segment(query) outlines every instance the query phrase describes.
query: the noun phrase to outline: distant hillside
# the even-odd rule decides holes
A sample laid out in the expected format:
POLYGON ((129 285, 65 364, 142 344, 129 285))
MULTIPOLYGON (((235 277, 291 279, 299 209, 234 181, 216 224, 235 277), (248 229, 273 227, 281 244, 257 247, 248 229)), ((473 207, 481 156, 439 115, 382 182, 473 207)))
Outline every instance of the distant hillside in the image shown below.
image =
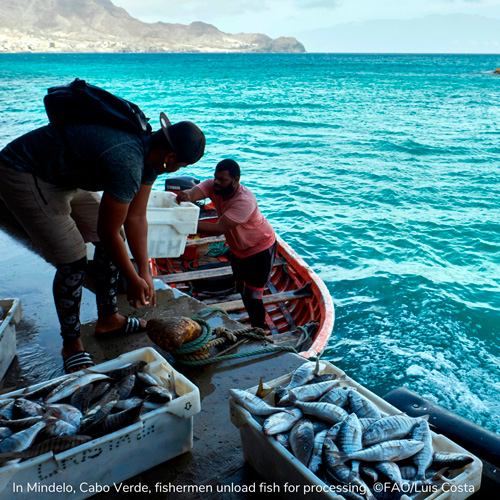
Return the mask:
POLYGON ((132 17, 122 8, 117 7, 109 0, 0 0, 0 52, 305 52, 304 46, 294 38, 284 37, 274 39, 262 34, 227 34, 220 31, 214 26, 200 22, 195 22, 189 25, 171 24, 160 22, 150 24, 142 22, 132 17))
POLYGON ((306 31, 296 34, 304 44, 308 52, 406 53, 473 53, 500 54, 500 19, 493 19, 477 16, 461 14, 452 15, 433 15, 411 20, 376 20, 357 23, 341 24, 328 28, 306 31))

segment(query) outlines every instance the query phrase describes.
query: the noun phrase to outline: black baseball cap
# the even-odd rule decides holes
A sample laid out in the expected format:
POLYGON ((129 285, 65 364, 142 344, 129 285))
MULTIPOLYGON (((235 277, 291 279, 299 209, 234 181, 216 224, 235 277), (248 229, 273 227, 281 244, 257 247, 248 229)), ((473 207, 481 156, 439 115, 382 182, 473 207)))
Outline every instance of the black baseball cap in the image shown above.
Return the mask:
POLYGON ((184 163, 191 164, 195 163, 203 156, 205 148, 206 142, 205 136, 198 126, 189 121, 183 121, 172 125, 164 112, 160 113, 160 120, 163 132, 168 140, 177 156, 178 161, 184 163))

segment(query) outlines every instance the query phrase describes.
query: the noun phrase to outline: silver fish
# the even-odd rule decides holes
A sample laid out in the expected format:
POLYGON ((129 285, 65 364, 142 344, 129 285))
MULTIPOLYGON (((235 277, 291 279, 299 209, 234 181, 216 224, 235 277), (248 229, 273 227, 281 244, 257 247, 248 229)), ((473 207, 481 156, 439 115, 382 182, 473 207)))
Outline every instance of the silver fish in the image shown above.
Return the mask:
POLYGON ((376 470, 370 466, 366 465, 360 465, 360 470, 362 474, 366 477, 370 479, 370 481, 374 483, 378 481, 379 476, 376 470))
MULTIPOLYGON (((125 400, 118 400, 113 408, 113 411, 122 411, 129 408, 137 406, 139 404, 144 401, 142 398, 135 396, 129 398, 125 400)), ((163 407, 163 405, 158 404, 154 406, 158 408, 163 407)))
POLYGON ((338 405, 336 406, 344 407, 347 405, 348 399, 348 395, 352 388, 342 387, 334 387, 328 392, 322 396, 319 400, 319 402, 325 402, 338 405))
POLYGON ((400 439, 409 434, 418 422, 417 419, 404 415, 393 415, 380 419, 373 424, 363 433, 363 444, 365 447, 385 441, 395 439, 400 439))
MULTIPOLYGON (((26 399, 35 400, 46 396, 55 389, 61 384, 61 380, 52 381, 54 380, 49 380, 41 385, 35 389, 30 386, 27 387, 19 397, 22 397, 26 399)), ((78 378, 74 375, 69 375, 64 379, 67 381, 78 378)))
POLYGON ((273 435, 290 431, 298 421, 302 418, 303 414, 301 410, 296 408, 287 412, 283 412, 275 413, 267 418, 263 424, 263 428, 264 434, 269 435, 273 435))
POLYGON ((331 426, 325 422, 321 422, 321 421, 316 420, 311 423, 313 423, 314 433, 316 434, 326 429, 329 429, 331 426))
POLYGON ((30 427, 36 423, 41 421, 43 417, 41 416, 34 417, 30 417, 22 419, 12 420, 8 420, 0 419, 0 426, 8 427, 14 431, 18 431, 26 429, 30 427))
POLYGON ((324 373, 326 374, 319 375, 317 376, 309 382, 307 383, 310 384, 318 383, 322 382, 334 380, 337 378, 337 375, 333 373, 324 373))
POLYGON ((7 399, 9 400, 5 400, 5 404, 2 400, 2 406, 0 409, 0 418, 3 419, 11 420, 13 416, 13 412, 15 401, 15 399, 7 399))
POLYGON ((350 411, 356 413, 359 418, 373 418, 380 419, 382 415, 379 409, 368 399, 357 392, 353 390, 354 391, 349 391, 348 400, 350 411))
POLYGON ((339 462, 344 462, 348 460, 377 461, 375 462, 386 461, 396 461, 403 460, 412 456, 419 452, 423 448, 424 444, 420 441, 407 439, 403 440, 392 440, 377 444, 350 454, 344 453, 339 453, 335 456, 339 462))
POLYGON ((312 454, 308 464, 308 467, 313 473, 317 473, 322 463, 323 447, 324 442, 326 437, 328 433, 328 428, 314 435, 314 445, 312 454))
POLYGON ((278 442, 280 444, 287 449, 291 448, 290 447, 289 438, 290 433, 279 433, 281 434, 277 434, 274 436, 275 438, 278 442))
POLYGON ((44 404, 53 403, 61 400, 73 394, 73 392, 90 383, 100 380, 109 379, 107 375, 96 373, 86 373, 75 378, 66 379, 45 397, 44 404))
POLYGON ((383 462, 379 462, 374 464, 374 469, 387 477, 394 483, 401 486, 403 480, 399 466, 395 463, 390 461, 385 461, 383 462))
POLYGON ((342 424, 342 422, 339 422, 331 427, 328 431, 326 438, 330 439, 332 442, 336 444, 338 437, 339 432, 342 424))
POLYGON ((327 403, 311 402, 313 403, 301 402, 296 402, 295 406, 301 409, 304 414, 314 416, 332 425, 340 422, 347 418, 348 414, 345 410, 335 405, 327 403))
POLYGON ((302 419, 291 429, 289 440, 291 449, 296 458, 303 464, 307 466, 313 451, 314 445, 314 430, 311 421, 307 419, 302 419))
POLYGON ((171 401, 174 399, 174 395, 165 387, 157 386, 152 386, 145 388, 142 392, 142 394, 150 399, 151 401, 156 402, 166 403, 171 401))
POLYGON ((360 423, 362 431, 363 432, 365 432, 371 425, 379 420, 380 419, 370 418, 359 418, 360 423))
POLYGON ((70 448, 78 446, 87 442, 93 439, 89 436, 63 436, 49 439, 42 442, 23 451, 19 451, 7 453, 0 453, 0 462, 3 462, 19 458, 26 459, 38 456, 48 452, 52 452, 55 454, 60 453, 70 448))
MULTIPOLYGON (((363 448, 362 441, 362 433, 359 419, 355 413, 351 413, 342 423, 338 434, 337 443, 338 446, 341 451, 350 454, 358 451, 363 448)), ((357 475, 359 474, 359 461, 353 459, 351 466, 353 473, 357 475)))
POLYGON ((323 445, 324 453, 324 461, 328 474, 337 482, 344 484, 350 484, 355 485, 360 493, 363 493, 364 497, 369 500, 374 500, 375 498, 366 484, 348 467, 336 459, 339 454, 338 447, 328 438, 326 438, 323 445))
MULTIPOLYGON (((143 413, 156 410, 165 406, 164 403, 157 403, 146 400, 144 400, 143 411, 143 413)), ((125 409, 127 408, 122 408, 125 409)))
POLYGON ((277 401, 277 405, 281 407, 292 406, 292 403, 290 399, 290 395, 289 391, 285 389, 285 390, 278 392, 275 393, 275 400, 277 401))
POLYGON ((88 405, 86 408, 85 405, 86 399, 89 398, 93 390, 93 384, 89 384, 74 392, 71 397, 70 402, 73 406, 83 412, 84 412, 88 409, 88 405))
POLYGON ((22 398, 17 398, 14 404, 12 415, 12 419, 19 419, 33 417, 43 415, 45 410, 43 406, 38 403, 22 398))
POLYGON ((13 434, 13 431, 8 427, 0 427, 0 441, 13 434))
POLYGON ((60 420, 54 417, 45 417, 46 426, 44 427, 40 433, 41 437, 43 435, 45 439, 61 437, 62 436, 71 436, 77 434, 77 429, 78 428, 63 420, 60 420))
POLYGON ((128 398, 134 387, 136 379, 136 374, 131 374, 124 377, 118 384, 118 395, 120 400, 124 400, 128 398))
POLYGON ((426 471, 430 466, 433 460, 434 448, 433 450, 432 438, 429 426, 426 420, 421 420, 412 431, 412 439, 423 441, 424 445, 422 450, 412 457, 413 461, 417 467, 418 471, 415 480, 419 481, 424 480, 426 471))
POLYGON ((316 362, 307 362, 302 365, 293 372, 291 376, 290 380, 288 384, 285 388, 288 390, 301 386, 312 380, 315 377, 319 375, 320 370, 320 366, 319 359, 317 359, 316 362))
POLYGON ((298 401, 310 402, 315 401, 321 397, 324 394, 332 389, 338 382, 335 379, 330 381, 322 382, 314 384, 308 384, 301 387, 297 387, 288 391, 288 400, 294 403, 298 401))
POLYGON ((78 429, 78 433, 85 435, 92 434, 92 429, 100 424, 112 410, 115 405, 119 400, 119 386, 113 386, 92 408, 85 413, 78 429))
POLYGON ((268 404, 264 401, 256 396, 246 391, 238 389, 229 389, 230 395, 235 399, 237 403, 241 405, 253 415, 267 416, 284 410, 282 408, 274 407, 268 404))
POLYGON ((15 403, 16 399, 17 398, 9 397, 6 398, 0 397, 0 409, 1 409, 10 404, 15 403))
POLYGON ((97 404, 100 399, 110 392, 112 385, 110 381, 106 380, 102 380, 95 383, 89 385, 91 389, 90 391, 86 391, 80 410, 85 413, 96 404, 97 404))
POLYGON ((39 422, 26 429, 13 434, 0 442, 0 453, 13 452, 18 451, 22 451, 28 448, 32 444, 36 437, 39 432, 46 426, 46 422, 39 422))
POLYGON ((113 432, 121 428, 132 424, 138 421, 142 410, 143 403, 142 400, 139 404, 115 414, 108 414, 97 426, 93 426, 89 429, 92 433, 93 436, 99 436, 113 432))
POLYGON ((146 386, 157 386, 159 385, 157 381, 150 375, 144 372, 138 372, 137 375, 138 379, 146 386))
POLYGON ((71 405, 65 404, 54 404, 50 405, 47 405, 47 410, 44 416, 51 416, 57 419, 62 420, 70 424, 76 428, 79 426, 81 421, 83 417, 82 413, 75 407, 71 405))
POLYGON ((433 456, 432 467, 434 469, 441 469, 445 467, 452 469, 458 469, 463 467, 473 462, 475 457, 461 453, 447 452, 442 452, 435 452, 433 456))
MULTIPOLYGON (((417 473, 417 468, 414 466, 407 465, 400 467, 400 470, 403 481, 411 481, 415 480, 417 473)), ((439 474, 439 471, 432 469, 428 469, 425 475, 426 479, 433 478, 439 474)), ((448 469, 445 468, 441 470, 448 469)), ((438 479, 438 477, 435 478, 438 479)))
POLYGON ((140 360, 140 361, 131 362, 117 369, 112 370, 104 373, 108 376, 116 380, 120 380, 131 375, 136 375, 148 364, 144 361, 140 360))

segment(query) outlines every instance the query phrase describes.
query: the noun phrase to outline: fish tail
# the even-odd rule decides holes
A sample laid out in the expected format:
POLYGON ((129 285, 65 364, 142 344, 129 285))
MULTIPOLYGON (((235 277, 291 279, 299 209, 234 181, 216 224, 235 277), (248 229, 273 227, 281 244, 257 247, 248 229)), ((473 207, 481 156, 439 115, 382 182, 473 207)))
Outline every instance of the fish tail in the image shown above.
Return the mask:
POLYGON ((329 451, 329 465, 330 467, 334 467, 342 464, 348 460, 349 460, 349 454, 345 452, 329 451))
POLYGON ((349 460, 349 454, 346 452, 332 452, 332 456, 333 455, 335 460, 335 464, 339 464, 343 463, 348 460, 349 460))
POLYGON ((316 364, 315 368, 313 372, 314 376, 319 376, 320 372, 319 357, 317 357, 316 360, 316 364))
POLYGON ((431 482, 444 481, 448 480, 444 477, 444 473, 448 470, 448 467, 444 467, 435 473, 430 479, 431 482))

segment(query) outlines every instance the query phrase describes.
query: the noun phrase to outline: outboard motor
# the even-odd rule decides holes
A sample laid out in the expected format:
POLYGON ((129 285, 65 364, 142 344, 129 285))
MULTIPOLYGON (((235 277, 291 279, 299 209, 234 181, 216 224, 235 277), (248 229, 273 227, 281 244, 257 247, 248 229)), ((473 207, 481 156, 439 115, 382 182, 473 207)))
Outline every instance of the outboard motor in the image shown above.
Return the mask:
POLYGON ((195 186, 200 183, 200 180, 192 176, 184 175, 186 176, 179 176, 167 178, 165 182, 165 191, 177 192, 189 189, 195 186))

